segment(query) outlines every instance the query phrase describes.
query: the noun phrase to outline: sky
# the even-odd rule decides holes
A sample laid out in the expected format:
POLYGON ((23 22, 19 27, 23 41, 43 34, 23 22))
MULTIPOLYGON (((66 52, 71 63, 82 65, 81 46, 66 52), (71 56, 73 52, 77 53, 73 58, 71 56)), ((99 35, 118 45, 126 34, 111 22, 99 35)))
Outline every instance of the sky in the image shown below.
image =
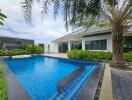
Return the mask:
POLYGON ((4 23, 4 26, 0 26, 0 35, 5 36, 15 37, 22 38, 31 39, 35 40, 35 43, 48 43, 53 40, 66 34, 67 34, 73 30, 66 31, 64 24, 63 17, 64 16, 58 15, 56 20, 54 20, 53 14, 53 10, 49 8, 48 15, 45 16, 43 21, 42 21, 40 13, 41 12, 41 8, 36 2, 34 5, 33 11, 32 22, 31 24, 27 24, 24 19, 24 18, 21 6, 22 6, 21 2, 25 0, 0 0, 0 8, 4 14, 6 14, 8 18, 6 20, 4 23))

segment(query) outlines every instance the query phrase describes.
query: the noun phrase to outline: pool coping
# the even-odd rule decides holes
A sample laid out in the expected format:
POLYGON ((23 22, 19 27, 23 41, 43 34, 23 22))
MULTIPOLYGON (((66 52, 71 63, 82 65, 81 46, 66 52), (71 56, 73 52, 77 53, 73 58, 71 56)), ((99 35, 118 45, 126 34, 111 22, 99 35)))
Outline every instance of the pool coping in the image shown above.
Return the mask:
POLYGON ((8 100, 31 100, 31 98, 27 92, 17 79, 16 77, 10 69, 9 67, 8 69, 8 66, 2 58, 1 64, 4 66, 5 70, 4 71, 4 76, 5 76, 7 80, 7 84, 8 96, 8 100))
POLYGON ((52 58, 56 58, 57 59, 70 61, 74 63, 75 63, 79 64, 77 63, 85 64, 90 64, 88 63, 96 64, 100 64, 97 62, 88 61, 78 60, 68 58, 58 57, 43 55, 40 56, 42 56, 52 58))
POLYGON ((111 69, 108 63, 105 64, 105 69, 103 78, 101 90, 99 100, 113 100, 113 96, 112 87, 112 82, 111 73, 111 69))
POLYGON ((103 64, 99 64, 98 66, 97 64, 97 67, 95 71, 93 73, 89 80, 90 81, 87 81, 86 85, 83 87, 79 94, 76 98, 76 100, 94 100, 94 98, 98 85, 100 78, 103 68, 101 67, 105 66, 103 64))

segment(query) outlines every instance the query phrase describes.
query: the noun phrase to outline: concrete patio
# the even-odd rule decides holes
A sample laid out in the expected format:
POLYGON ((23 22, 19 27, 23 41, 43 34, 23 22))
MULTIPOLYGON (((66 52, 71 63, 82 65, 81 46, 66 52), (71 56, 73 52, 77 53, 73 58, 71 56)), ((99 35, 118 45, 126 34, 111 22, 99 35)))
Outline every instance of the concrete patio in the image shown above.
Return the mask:
POLYGON ((68 58, 67 55, 67 53, 57 53, 53 54, 42 54, 46 56, 57 57, 64 58, 68 58))

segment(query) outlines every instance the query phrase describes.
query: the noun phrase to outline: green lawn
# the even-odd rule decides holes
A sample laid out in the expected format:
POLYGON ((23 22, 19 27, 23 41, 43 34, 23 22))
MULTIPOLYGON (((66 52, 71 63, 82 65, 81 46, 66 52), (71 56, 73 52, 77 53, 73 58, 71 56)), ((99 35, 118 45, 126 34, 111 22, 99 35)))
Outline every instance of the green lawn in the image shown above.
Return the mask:
MULTIPOLYGON (((7 100, 8 99, 7 88, 6 78, 3 76, 1 72, 0 73, 0 100, 7 100)), ((3 71, 1 69, 4 69, 0 66, 0 71, 3 71)))

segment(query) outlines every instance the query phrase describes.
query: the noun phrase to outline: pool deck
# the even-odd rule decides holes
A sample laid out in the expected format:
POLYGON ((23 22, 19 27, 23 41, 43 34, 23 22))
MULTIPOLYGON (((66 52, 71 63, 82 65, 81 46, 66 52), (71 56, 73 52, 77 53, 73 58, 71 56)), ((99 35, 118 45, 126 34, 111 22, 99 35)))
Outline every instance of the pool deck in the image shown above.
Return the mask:
POLYGON ((115 69, 112 68, 111 71, 112 69, 112 78, 113 92, 114 100, 132 100, 132 71, 127 71, 115 69))
POLYGON ((46 56, 57 57, 64 58, 68 58, 67 55, 67 53, 58 53, 54 54, 42 54, 46 56))
POLYGON ((104 74, 101 88, 99 100, 113 100, 113 96, 112 87, 111 72, 111 69, 108 63, 106 63, 105 66, 104 74))
POLYGON ((31 100, 31 98, 22 86, 17 80, 13 73, 12 72, 2 60, 1 65, 2 63, 5 68, 4 74, 7 80, 8 94, 8 100, 31 100))

